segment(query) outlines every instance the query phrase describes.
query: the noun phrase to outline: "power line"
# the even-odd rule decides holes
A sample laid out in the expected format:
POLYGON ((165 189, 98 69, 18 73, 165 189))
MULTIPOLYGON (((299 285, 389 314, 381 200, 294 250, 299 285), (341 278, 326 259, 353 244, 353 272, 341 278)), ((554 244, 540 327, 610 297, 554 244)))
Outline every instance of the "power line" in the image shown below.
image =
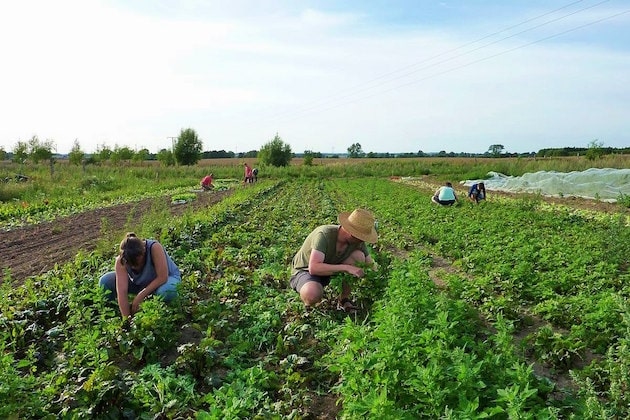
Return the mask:
MULTIPOLYGON (((412 68, 415 68, 420 65, 435 59, 441 57, 502 33, 506 32, 523 25, 572 6, 585 0, 577 0, 566 5, 500 30, 481 37, 475 40, 427 58, 421 61, 381 75, 362 83, 346 89, 328 98, 313 101, 303 109, 296 112, 308 111, 331 102, 336 98, 346 98, 354 94, 380 86, 388 81, 377 84, 373 86, 369 85, 391 76, 412 68)), ((396 80, 406 75, 443 63, 439 62, 432 65, 421 68, 413 72, 406 73, 392 80, 396 80)), ((506 37, 485 46, 491 45, 516 35, 506 37)), ((483 46, 463 54, 465 54, 483 48, 483 46)), ((606 2, 610 0, 604 0, 596 5, 606 2)), ((446 61, 459 57, 455 56, 446 61)), ((289 114, 295 114, 294 110, 289 114)), ((538 26, 547 24, 545 23, 538 26)), ((527 30, 520 33, 526 32, 527 30)))
MULTIPOLYGON (((359 93, 390 83, 415 73, 421 70, 425 70, 482 49, 502 41, 560 20, 600 5, 610 0, 604 0, 595 4, 547 21, 535 26, 478 47, 455 56, 401 75, 373 86, 357 89, 362 85, 358 85, 351 89, 345 90, 355 92, 344 94, 337 94, 325 100, 321 103, 293 112, 285 118, 279 118, 279 120, 291 120, 301 116, 297 114, 307 114, 313 111, 324 111, 373 97, 378 95, 448 73, 516 50, 566 34, 603 21, 614 18, 629 12, 628 10, 605 17, 525 44, 517 47, 454 67, 422 78, 371 94, 328 106, 336 100, 352 97, 359 93)), ((395 74, 405 69, 411 68, 423 63, 473 44, 497 34, 501 33, 571 6, 582 1, 580 0, 512 26, 450 50, 436 55, 421 62, 381 76, 364 84, 368 84, 384 78, 389 75, 395 74)))

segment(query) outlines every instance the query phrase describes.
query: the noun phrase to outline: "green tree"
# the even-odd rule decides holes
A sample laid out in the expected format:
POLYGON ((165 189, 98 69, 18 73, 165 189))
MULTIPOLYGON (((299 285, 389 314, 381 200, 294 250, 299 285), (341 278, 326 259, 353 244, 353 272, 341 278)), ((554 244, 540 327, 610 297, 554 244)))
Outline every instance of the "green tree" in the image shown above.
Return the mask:
POLYGON ((353 144, 347 149, 349 157, 352 158, 356 158, 363 157, 364 153, 362 149, 362 146, 358 142, 353 144))
POLYGON ((503 150, 504 150, 504 146, 500 144, 494 144, 489 147, 488 152, 494 157, 499 157, 503 150))
POLYGON ((313 164, 314 153, 310 150, 305 150, 304 153, 303 164, 307 166, 312 166, 313 164))
POLYGON ((116 145, 109 159, 113 162, 130 161, 134 157, 135 153, 133 150, 126 146, 120 147, 116 145))
POLYGON ((175 145, 173 153, 177 164, 190 166, 196 164, 201 159, 203 144, 194 129, 189 128, 187 129, 182 129, 175 145))
POLYGON ((82 163, 84 158, 85 154, 81 149, 78 139, 75 139, 75 140, 71 149, 70 153, 68 155, 68 159, 70 164, 79 165, 82 163))
POLYGON ((149 150, 145 148, 144 148, 135 152, 132 158, 133 162, 142 162, 148 160, 148 158, 150 154, 149 150))
POLYGON ((598 139, 595 139, 588 144, 588 148, 585 155, 588 160, 593 160, 601 158, 605 154, 605 150, 603 149, 604 143, 599 141, 598 139))
POLYGON ((98 161, 103 162, 105 162, 111 158, 113 152, 112 151, 109 147, 104 144, 97 147, 96 156, 98 157, 98 161))
POLYGON ((7 156, 7 152, 5 151, 3 147, 0 147, 0 161, 4 161, 5 160, 7 156))
POLYGON ((292 158, 292 153, 290 145, 284 143, 277 133, 276 133, 275 137, 270 141, 261 147, 260 151, 258 153, 259 160, 263 163, 277 167, 288 166, 292 158))
POLYGON ((38 136, 33 136, 28 143, 29 153, 29 157, 33 163, 37 164, 41 161, 44 161, 52 159, 54 144, 51 140, 43 141, 39 140, 38 136))
POLYGON ((157 160, 164 166, 172 166, 176 164, 175 159, 173 154, 171 150, 165 149, 161 149, 157 154, 157 160))

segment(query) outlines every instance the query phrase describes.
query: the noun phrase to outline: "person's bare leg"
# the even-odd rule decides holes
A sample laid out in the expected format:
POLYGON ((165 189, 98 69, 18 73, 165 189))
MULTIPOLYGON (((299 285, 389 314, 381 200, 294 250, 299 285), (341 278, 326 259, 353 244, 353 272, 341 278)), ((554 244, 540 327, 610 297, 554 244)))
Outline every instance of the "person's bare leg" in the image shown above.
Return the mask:
POLYGON ((300 292, 300 297, 303 302, 306 306, 313 306, 320 302, 323 297, 323 288, 321 284, 315 281, 308 281, 301 287, 300 292))

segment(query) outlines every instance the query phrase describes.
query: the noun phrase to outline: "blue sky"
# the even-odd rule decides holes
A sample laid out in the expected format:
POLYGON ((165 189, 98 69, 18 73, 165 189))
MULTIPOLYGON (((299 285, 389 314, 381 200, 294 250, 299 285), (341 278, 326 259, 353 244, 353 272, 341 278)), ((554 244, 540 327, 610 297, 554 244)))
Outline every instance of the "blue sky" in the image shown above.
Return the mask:
POLYGON ((0 5, 0 93, 0 147, 8 151, 34 135, 54 143, 59 154, 68 152, 76 138, 84 151, 91 152, 102 146, 144 148, 154 152, 169 147, 182 128, 195 128, 206 150, 256 151, 277 134, 295 151, 345 152, 350 145, 359 142, 365 152, 486 152, 491 144, 503 144, 506 152, 529 152, 548 147, 587 147, 594 139, 610 147, 630 147, 630 4, 627 0, 537 1, 284 1, 204 1, 24 0, 0 5))

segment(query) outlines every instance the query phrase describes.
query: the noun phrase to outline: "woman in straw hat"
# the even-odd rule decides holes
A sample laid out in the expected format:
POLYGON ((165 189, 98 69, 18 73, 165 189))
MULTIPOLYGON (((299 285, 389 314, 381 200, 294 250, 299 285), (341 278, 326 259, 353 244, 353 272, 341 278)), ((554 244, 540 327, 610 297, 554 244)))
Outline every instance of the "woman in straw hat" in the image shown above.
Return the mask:
MULTIPOLYGON (((290 281, 291 287, 299 293, 301 299, 306 306, 314 306, 322 300, 324 287, 330 283, 331 276, 344 272, 359 278, 364 276, 364 271, 356 264, 370 264, 377 268, 367 249, 366 243, 375 243, 377 239, 377 233, 375 229, 375 219, 369 211, 362 209, 355 209, 352 213, 344 212, 339 215, 339 225, 322 225, 316 228, 308 235, 300 249, 292 259, 292 275, 290 281)), ((342 281, 342 290, 338 298, 338 309, 349 312, 358 310, 349 298, 351 290, 349 285, 346 281, 342 281)))

